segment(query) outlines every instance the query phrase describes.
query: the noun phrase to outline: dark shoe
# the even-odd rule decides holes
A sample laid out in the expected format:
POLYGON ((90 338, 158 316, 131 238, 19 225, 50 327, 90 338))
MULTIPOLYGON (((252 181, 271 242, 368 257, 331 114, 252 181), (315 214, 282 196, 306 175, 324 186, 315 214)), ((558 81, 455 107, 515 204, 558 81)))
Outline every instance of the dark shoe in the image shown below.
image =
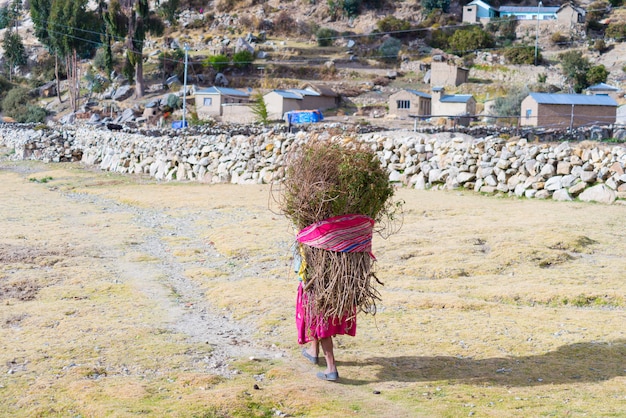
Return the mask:
POLYGON ((323 372, 318 372, 317 375, 318 378, 323 380, 330 381, 334 381, 338 380, 339 377, 338 372, 325 373, 323 372))
POLYGON ((306 348, 303 348, 302 351, 302 355, 308 360, 312 363, 316 365, 318 364, 318 357, 315 357, 311 355, 308 353, 306 348))

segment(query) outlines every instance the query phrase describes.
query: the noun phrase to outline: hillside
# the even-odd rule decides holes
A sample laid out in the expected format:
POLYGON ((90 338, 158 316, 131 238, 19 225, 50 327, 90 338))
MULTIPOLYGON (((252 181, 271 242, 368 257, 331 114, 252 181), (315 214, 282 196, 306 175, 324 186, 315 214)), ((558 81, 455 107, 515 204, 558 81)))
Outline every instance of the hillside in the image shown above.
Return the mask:
MULTIPOLYGON (((273 0, 263 3, 220 0, 202 5, 200 1, 179 10, 176 24, 166 23, 164 36, 148 37, 143 50, 146 93, 141 99, 133 95, 114 104, 115 108, 143 107, 149 101, 177 90, 164 89, 163 82, 174 74, 183 79, 183 57, 174 50, 189 45, 188 84, 204 87, 213 85, 217 71, 206 64, 206 59, 217 54, 233 55, 238 39, 247 39, 255 50, 256 59, 245 70, 231 66, 223 70, 230 87, 255 89, 262 91, 277 88, 295 88, 308 81, 330 86, 342 95, 343 103, 338 115, 364 115, 360 109, 377 108, 383 113, 388 95, 405 87, 426 91, 430 88, 424 81, 425 71, 418 70, 420 63, 428 65, 434 55, 441 54, 470 68, 470 81, 455 90, 476 95, 479 103, 505 94, 511 87, 534 85, 542 75, 552 90, 569 90, 569 83, 563 75, 559 63, 559 54, 571 50, 580 50, 593 66, 604 65, 608 71, 607 82, 619 87, 624 79, 624 59, 626 48, 622 42, 607 40, 602 52, 595 50, 594 44, 601 34, 583 24, 575 27, 548 22, 520 21, 515 29, 515 41, 498 41, 495 46, 462 53, 444 53, 432 39, 440 32, 449 37, 458 30, 463 9, 458 1, 450 3, 449 14, 433 14, 427 16, 419 2, 386 2, 377 9, 372 8, 370 3, 362 4, 357 15, 347 18, 345 10, 330 2, 295 1, 289 3, 273 0), (505 48, 532 45, 536 42, 544 59, 540 66, 513 65, 504 58, 505 48), (395 59, 377 59, 389 39, 394 37, 400 40, 401 46, 395 59), (332 43, 328 46, 319 46, 319 28, 330 30, 332 43), (557 34, 563 39, 555 42, 557 34), (163 57, 164 50, 170 55, 163 57)), ((51 80, 49 70, 47 79, 36 71, 45 62, 49 69, 51 61, 44 48, 33 35, 33 26, 28 10, 21 13, 18 30, 26 49, 29 63, 19 68, 18 83, 33 88, 51 80)), ((37 102, 56 120, 71 110, 68 103, 45 97, 37 102)), ((624 18, 620 8, 602 14, 604 30, 624 18)), ((123 72, 124 47, 121 39, 112 46, 117 59, 115 68, 117 76, 123 72)), ((82 76, 92 67, 106 79, 107 74, 98 68, 98 54, 82 63, 82 76)), ((109 90, 125 82, 119 77, 106 85, 109 90)), ((81 81, 84 92, 88 85, 83 77, 81 81)), ((7 29, 2 29, 0 35, 2 39, 7 29)), ((590 7, 589 3, 581 3, 581 7, 590 7)), ((517 5, 533 6, 520 1, 517 5)))

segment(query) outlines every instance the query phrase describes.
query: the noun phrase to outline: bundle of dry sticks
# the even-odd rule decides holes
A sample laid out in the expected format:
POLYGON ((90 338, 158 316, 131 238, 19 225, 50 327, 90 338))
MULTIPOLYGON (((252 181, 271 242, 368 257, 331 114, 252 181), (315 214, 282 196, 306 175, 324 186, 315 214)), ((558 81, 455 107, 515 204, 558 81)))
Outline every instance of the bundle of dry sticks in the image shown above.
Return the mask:
MULTIPOLYGON (((285 180, 281 186, 277 199, 282 212, 301 230, 314 224, 337 216, 355 214, 367 216, 376 222, 374 231, 390 233, 397 229, 401 216, 401 204, 393 201, 394 188, 374 151, 363 145, 348 145, 327 141, 317 141, 302 145, 290 152, 285 180)), ((369 252, 337 252, 300 244, 306 267, 305 290, 308 302, 307 308, 311 317, 320 317, 324 320, 354 316, 359 312, 376 314, 376 301, 381 299, 374 283, 382 284, 377 278, 373 269, 373 260, 369 252)))

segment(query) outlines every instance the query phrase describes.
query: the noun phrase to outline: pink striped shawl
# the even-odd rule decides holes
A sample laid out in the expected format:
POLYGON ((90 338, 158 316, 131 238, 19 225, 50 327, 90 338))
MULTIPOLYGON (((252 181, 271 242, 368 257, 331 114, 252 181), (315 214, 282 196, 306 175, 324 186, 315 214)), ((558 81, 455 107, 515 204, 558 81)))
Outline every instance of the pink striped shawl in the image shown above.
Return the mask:
POLYGON ((308 226, 300 231, 296 238, 298 242, 314 247, 330 251, 341 252, 368 252, 373 259, 374 257, 371 251, 374 220, 364 215, 351 214, 333 217, 320 221, 308 226))

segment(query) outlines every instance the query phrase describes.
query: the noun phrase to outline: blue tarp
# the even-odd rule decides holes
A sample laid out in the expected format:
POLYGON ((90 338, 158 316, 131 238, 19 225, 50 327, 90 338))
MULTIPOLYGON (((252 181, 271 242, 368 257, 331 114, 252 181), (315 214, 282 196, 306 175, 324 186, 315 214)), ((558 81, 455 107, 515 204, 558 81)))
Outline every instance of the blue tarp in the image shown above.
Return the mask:
POLYGON ((175 129, 180 129, 184 127, 189 127, 188 126, 188 122, 186 121, 184 122, 184 126, 183 125, 183 121, 181 120, 176 121, 172 122, 172 128, 175 129))
POLYGON ((289 111, 284 114, 284 120, 289 124, 298 124, 319 122, 323 120, 323 116, 320 110, 304 110, 300 111, 289 111))

